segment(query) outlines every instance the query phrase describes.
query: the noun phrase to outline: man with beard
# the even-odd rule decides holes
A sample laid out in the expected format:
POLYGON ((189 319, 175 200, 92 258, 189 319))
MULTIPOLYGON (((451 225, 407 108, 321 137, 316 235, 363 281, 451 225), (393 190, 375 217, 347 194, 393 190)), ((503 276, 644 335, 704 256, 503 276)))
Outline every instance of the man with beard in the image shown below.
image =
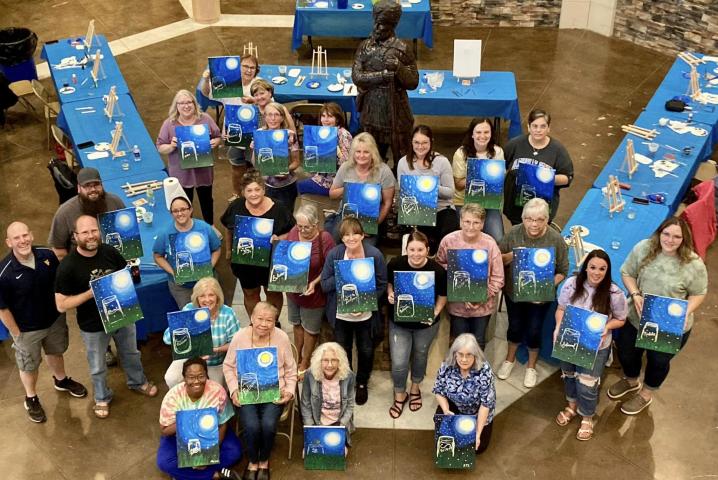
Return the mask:
POLYGON ((53 219, 48 241, 49 245, 61 261, 66 256, 73 246, 73 229, 76 219, 82 215, 96 216, 99 214, 125 208, 125 204, 119 196, 104 191, 99 171, 93 168, 82 168, 78 174, 78 195, 60 205, 53 219))
POLYGON ((99 312, 94 300, 93 292, 89 286, 90 281, 120 270, 126 267, 126 262, 122 256, 115 248, 101 243, 99 228, 96 218, 83 214, 76 221, 73 234, 76 246, 61 262, 58 269, 55 286, 55 300, 58 310, 63 313, 75 308, 82 338, 85 345, 93 384, 95 403, 93 409, 96 416, 101 419, 108 418, 113 393, 107 383, 104 354, 111 338, 115 340, 121 365, 126 374, 128 387, 137 392, 150 397, 157 396, 158 388, 145 377, 136 343, 136 328, 133 323, 109 334, 105 333, 99 312))
POLYGON ((46 416, 36 392, 39 366, 44 352, 47 364, 53 375, 54 388, 59 391, 65 391, 77 399, 87 395, 86 387, 66 376, 63 355, 68 348, 69 340, 65 314, 57 311, 54 300, 54 281, 59 262, 51 249, 34 247, 32 234, 27 225, 20 222, 12 222, 7 229, 6 244, 12 250, 0 263, 0 319, 12 336, 16 362, 25 392, 24 406, 31 421, 41 423, 46 421, 46 416))

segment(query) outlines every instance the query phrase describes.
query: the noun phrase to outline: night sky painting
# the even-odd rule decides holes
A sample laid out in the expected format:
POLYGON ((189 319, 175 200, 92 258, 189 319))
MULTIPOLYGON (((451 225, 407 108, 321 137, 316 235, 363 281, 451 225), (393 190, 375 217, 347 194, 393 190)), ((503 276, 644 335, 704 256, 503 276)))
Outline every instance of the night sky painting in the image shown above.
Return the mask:
POLYGON ((552 200, 554 192, 555 170, 539 161, 538 164, 519 161, 518 171, 516 178, 516 188, 515 205, 522 206, 531 199, 536 197, 541 198, 549 202, 552 200))
POLYGON ((488 273, 489 266, 488 251, 484 249, 449 249, 447 257, 447 270, 448 288, 447 301, 452 302, 461 302, 484 303, 488 300, 488 273))
POLYGON ((225 98, 239 98, 244 95, 243 90, 241 72, 241 60, 239 56, 221 56, 217 57, 209 57, 208 61, 211 80, 211 85, 212 97, 216 99, 225 98))
POLYGON ((437 467, 448 469, 473 469, 476 455, 475 449, 477 418, 473 415, 449 415, 435 414, 434 418, 435 428, 435 463, 437 467))
POLYGON ((361 223, 365 233, 375 235, 378 231, 378 219, 382 194, 380 184, 368 183, 345 182, 341 212, 342 218, 353 217, 358 219, 361 223))
POLYGON ((666 353, 675 354, 679 352, 687 313, 688 304, 686 300, 677 299, 649 294, 645 294, 642 312, 635 346, 637 347, 666 353))
POLYGON ((269 267, 270 263, 272 245, 271 240, 273 233, 274 219, 269 219, 237 215, 235 218, 235 226, 233 238, 234 243, 232 250, 232 263, 248 265, 269 267))
POLYGON ((427 226, 436 226, 436 221, 438 195, 439 177, 435 176, 422 175, 418 176, 412 175, 401 175, 398 205, 399 214, 398 219, 399 224, 416 226, 420 225, 427 226))
POLYGON ((224 125, 227 136, 225 143, 229 145, 248 148, 252 141, 254 132, 259 128, 259 119, 260 117, 258 108, 254 105, 228 105, 225 105, 225 118, 224 125))
POLYGON ((304 171, 315 173, 335 173, 337 168, 337 159, 338 131, 337 127, 305 125, 303 132, 304 156, 303 165, 304 171))
POLYGON ((143 318, 142 312, 129 269, 125 268, 116 272, 91 281, 90 285, 101 319, 105 333, 111 333, 125 326, 130 325, 143 318))
POLYGON ((542 302, 555 300, 556 289, 554 285, 555 263, 555 250, 553 246, 544 248, 514 248, 512 265, 513 291, 512 301, 517 302, 542 302))
POLYGON ((304 466, 306 470, 346 470, 345 452, 346 434, 344 426, 310 426, 308 425, 304 427, 304 466))
POLYGON ((218 415, 215 408, 203 408, 194 410, 180 410, 176 412, 176 433, 178 464, 179 468, 197 467, 218 464, 220 451, 218 415))
POLYGON ((198 280, 213 275, 213 268, 211 262, 211 255, 208 238, 203 232, 195 231, 190 231, 169 235, 169 244, 171 248, 169 256, 170 263, 175 273, 175 283, 180 284, 198 280))
POLYGON ((557 359, 591 370, 594 364, 608 317, 605 315, 571 305, 567 305, 553 349, 552 356, 557 359))
POLYGON ((241 404, 256 404, 274 402, 280 399, 277 347, 269 346, 257 348, 241 349, 236 351, 236 362, 241 404))
POLYGON ((501 210, 503 206, 503 192, 505 176, 505 160, 469 158, 467 161, 467 170, 465 192, 465 203, 478 203, 485 209, 494 209, 501 210))
POLYGON ((374 258, 361 258, 363 259, 334 260, 337 303, 337 313, 341 314, 374 311, 378 310, 376 290, 374 262, 374 258))
POLYGON ((420 322, 429 324, 433 323, 434 317, 435 291, 435 271, 395 271, 393 280, 394 296, 394 321, 398 323, 405 322, 420 322))
POLYGON ((304 292, 307 288, 312 242, 289 241, 281 240, 275 246, 272 255, 272 262, 269 283, 267 290, 272 291, 298 293, 304 292))
POLYGON ((167 317, 171 341, 173 360, 184 359, 213 354, 213 345, 211 331, 210 309, 206 308, 194 309, 167 313, 167 317))
POLYGON ((289 173, 288 130, 282 129, 275 130, 258 130, 254 132, 254 165, 260 172, 264 176, 285 175, 289 173))
POLYGON ((180 167, 183 169, 189 169, 213 166, 214 162, 214 158, 211 150, 210 139, 210 132, 208 126, 204 124, 198 124, 190 126, 182 126, 180 125, 175 127, 175 135, 177 139, 177 148, 180 155, 180 167))
POLYGON ((115 247, 127 261, 139 258, 143 256, 143 250, 139 227, 134 206, 127 208, 105 213, 99 215, 99 225, 101 233, 102 242, 108 245, 115 247))

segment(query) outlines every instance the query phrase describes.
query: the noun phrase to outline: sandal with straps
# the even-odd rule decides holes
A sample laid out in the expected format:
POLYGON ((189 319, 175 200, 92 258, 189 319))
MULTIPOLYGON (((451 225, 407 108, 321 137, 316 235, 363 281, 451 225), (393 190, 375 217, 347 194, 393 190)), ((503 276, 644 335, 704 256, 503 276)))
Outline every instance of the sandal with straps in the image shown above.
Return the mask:
POLYGON ((592 419, 585 418, 581 420, 581 425, 576 435, 577 440, 586 441, 590 440, 593 436, 593 423, 592 419))
POLYGON ((423 405, 421 392, 419 391, 418 393, 414 393, 410 392, 409 395, 409 407, 410 411, 415 412, 421 409, 423 405))
POLYGON ((402 415, 404 408, 406 404, 409 400, 409 395, 407 394, 403 401, 400 401, 395 399, 393 404, 390 408, 389 412, 390 416, 394 419, 398 419, 402 415))
POLYGON ((578 414, 574 409, 567 405, 563 410, 559 412, 555 419, 555 420, 558 425, 563 427, 569 424, 573 418, 578 414))

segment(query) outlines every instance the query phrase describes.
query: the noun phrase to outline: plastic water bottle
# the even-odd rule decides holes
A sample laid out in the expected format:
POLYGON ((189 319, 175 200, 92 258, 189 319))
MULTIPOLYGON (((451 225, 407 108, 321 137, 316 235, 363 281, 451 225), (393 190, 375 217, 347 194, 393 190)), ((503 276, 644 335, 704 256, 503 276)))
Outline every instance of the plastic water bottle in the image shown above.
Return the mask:
POLYGON ((150 208, 153 208, 155 205, 155 196, 154 191, 152 188, 148 188, 146 192, 146 197, 147 203, 150 208))
POLYGON ((139 147, 137 146, 139 145, 134 145, 132 151, 135 163, 141 161, 141 152, 139 147))

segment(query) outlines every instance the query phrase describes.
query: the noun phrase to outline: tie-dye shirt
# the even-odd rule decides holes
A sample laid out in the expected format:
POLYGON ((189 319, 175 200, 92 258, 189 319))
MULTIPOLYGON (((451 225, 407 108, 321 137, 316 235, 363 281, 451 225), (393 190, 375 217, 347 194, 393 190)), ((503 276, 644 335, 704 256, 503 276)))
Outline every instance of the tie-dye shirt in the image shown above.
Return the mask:
POLYGON ((182 382, 170 389, 163 399, 160 411, 160 417, 159 422, 161 426, 168 426, 176 423, 176 412, 182 410, 194 410, 206 408, 216 408, 220 424, 223 424, 230 420, 234 414, 234 410, 231 403, 227 401, 227 394, 223 387, 218 383, 210 379, 207 379, 204 393, 197 401, 193 401, 187 393, 185 382, 182 382))

